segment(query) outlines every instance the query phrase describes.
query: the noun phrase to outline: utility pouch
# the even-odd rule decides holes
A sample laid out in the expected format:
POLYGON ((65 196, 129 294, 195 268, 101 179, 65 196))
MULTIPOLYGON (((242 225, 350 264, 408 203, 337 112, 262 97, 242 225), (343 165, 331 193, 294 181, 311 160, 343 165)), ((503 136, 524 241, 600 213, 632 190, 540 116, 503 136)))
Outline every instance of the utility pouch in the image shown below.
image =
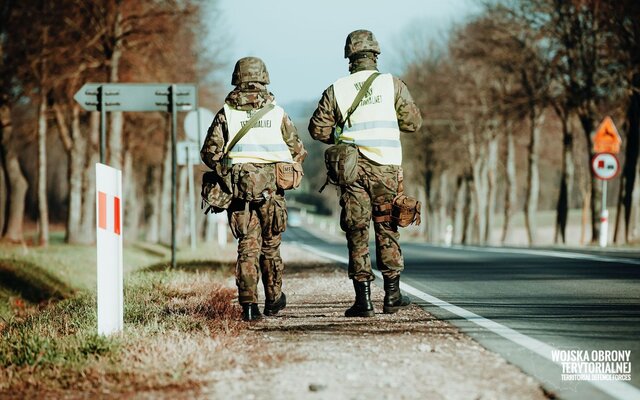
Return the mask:
POLYGON ((341 143, 332 146, 325 150, 325 163, 327 170, 328 182, 339 186, 351 184, 357 180, 358 176, 357 172, 358 164, 358 151, 357 146, 351 144, 341 143))
POLYGON ((275 196, 272 198, 273 206, 273 218, 271 228, 272 234, 276 235, 281 233, 285 231, 287 225, 288 213, 284 196, 275 196))
POLYGON ((299 187, 301 183, 302 179, 304 175, 303 169, 301 164, 296 162, 292 163, 280 162, 275 164, 276 172, 276 185, 279 189, 286 190, 295 189, 299 187))
POLYGON ((394 198, 391 213, 391 221, 396 225, 400 227, 406 227, 412 224, 420 225, 421 221, 420 208, 421 210, 421 204, 418 200, 400 193, 399 195, 394 198))
POLYGON ((201 195, 202 199, 201 204, 201 209, 205 209, 204 213, 207 214, 210 212, 217 213, 221 212, 227 209, 231 203, 233 197, 231 189, 231 177, 228 173, 226 176, 221 176, 215 171, 210 171, 203 174, 202 182, 201 195))

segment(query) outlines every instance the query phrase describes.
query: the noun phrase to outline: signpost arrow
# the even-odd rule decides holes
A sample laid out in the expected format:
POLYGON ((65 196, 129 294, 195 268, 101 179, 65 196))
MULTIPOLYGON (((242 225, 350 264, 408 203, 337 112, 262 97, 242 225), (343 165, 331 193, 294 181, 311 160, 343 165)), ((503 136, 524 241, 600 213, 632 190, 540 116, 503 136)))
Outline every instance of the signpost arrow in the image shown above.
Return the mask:
MULTIPOLYGON (((170 111, 171 84, 165 83, 87 83, 74 95, 74 99, 87 111, 100 111, 103 101, 105 111, 170 111)), ((176 106, 179 111, 188 111, 196 108, 197 87, 193 84, 176 84, 176 106)))

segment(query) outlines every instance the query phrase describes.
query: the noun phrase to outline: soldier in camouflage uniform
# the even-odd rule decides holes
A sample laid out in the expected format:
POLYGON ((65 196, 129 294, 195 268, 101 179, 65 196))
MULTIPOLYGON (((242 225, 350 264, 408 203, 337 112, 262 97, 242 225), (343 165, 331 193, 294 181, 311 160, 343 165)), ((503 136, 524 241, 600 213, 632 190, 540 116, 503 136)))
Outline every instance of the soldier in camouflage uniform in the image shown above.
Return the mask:
MULTIPOLYGON (((276 188, 275 162, 295 162, 302 163, 307 154, 291 120, 281 107, 277 107, 264 115, 229 152, 234 198, 228 210, 231 231, 238 240, 238 255, 236 267, 236 282, 245 321, 262 318, 257 303, 257 284, 261 273, 266 297, 264 315, 274 315, 286 306, 286 297, 282 290, 282 278, 284 267, 279 250, 281 235, 286 228, 287 212, 283 190, 276 188)), ((225 105, 217 114, 208 132, 201 154, 204 163, 215 171, 217 163, 222 163, 227 144, 255 112, 270 103, 275 104, 274 97, 267 89, 269 78, 265 65, 259 58, 247 57, 237 61, 232 78, 232 84, 237 86, 225 98, 225 105)))
POLYGON ((356 295, 354 305, 345 312, 346 317, 367 317, 375 315, 370 298, 370 282, 374 280, 368 246, 370 221, 374 218, 374 223, 377 266, 384 278, 385 297, 383 311, 391 314, 410 304, 409 299, 400 293, 399 282, 404 266, 397 227, 392 224, 389 216, 392 201, 401 189, 402 182, 400 132, 416 132, 420 127, 423 119, 406 86, 401 80, 388 74, 382 74, 377 77, 337 138, 335 127, 344 123, 343 116, 351 105, 364 81, 377 70, 377 56, 380 52, 379 45, 372 33, 366 30, 357 30, 348 35, 345 47, 345 58, 349 59, 349 76, 342 78, 325 90, 310 121, 309 130, 314 139, 330 144, 340 141, 357 145, 359 151, 358 178, 355 183, 341 187, 341 227, 346 233, 349 252, 349 276, 353 281, 356 295))

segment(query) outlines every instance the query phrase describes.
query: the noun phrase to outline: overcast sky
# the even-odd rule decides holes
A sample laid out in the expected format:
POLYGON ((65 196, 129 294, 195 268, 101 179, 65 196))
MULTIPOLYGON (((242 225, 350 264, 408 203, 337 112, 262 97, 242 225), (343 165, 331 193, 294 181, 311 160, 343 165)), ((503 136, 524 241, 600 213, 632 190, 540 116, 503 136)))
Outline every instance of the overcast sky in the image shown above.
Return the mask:
POLYGON ((382 53, 379 59, 380 69, 384 72, 401 73, 403 51, 408 45, 408 32, 418 33, 421 41, 441 38, 454 22, 461 21, 477 10, 476 2, 472 0, 332 0, 311 1, 297 0, 243 0, 219 0, 218 7, 223 17, 219 28, 224 30, 229 40, 226 54, 230 62, 222 78, 231 90, 230 79, 233 66, 237 59, 246 56, 256 56, 262 58, 267 65, 271 80, 270 90, 275 94, 279 103, 286 105, 298 100, 307 102, 319 99, 323 90, 338 78, 348 73, 348 62, 343 57, 345 39, 349 32, 358 29, 370 29, 381 44, 382 53))

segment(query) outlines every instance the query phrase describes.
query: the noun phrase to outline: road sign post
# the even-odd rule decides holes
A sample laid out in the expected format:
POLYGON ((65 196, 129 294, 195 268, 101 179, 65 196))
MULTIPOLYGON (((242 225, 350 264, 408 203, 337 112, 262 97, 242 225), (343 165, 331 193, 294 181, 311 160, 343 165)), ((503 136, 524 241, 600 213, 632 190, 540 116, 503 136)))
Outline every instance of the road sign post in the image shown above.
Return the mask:
POLYGON ((608 221, 607 198, 607 181, 615 177, 619 170, 619 164, 615 154, 619 154, 621 143, 621 138, 615 125, 610 116, 606 116, 599 126, 593 138, 593 150, 596 154, 592 160, 592 169, 596 177, 602 180, 602 205, 600 218, 599 247, 606 247, 608 240, 608 221))
POLYGON ((123 212, 122 185, 122 178, 121 171, 100 163, 96 167, 96 210, 97 278, 97 298, 98 334, 107 335, 122 331, 123 327, 123 260, 122 216, 123 212))
POLYGON ((600 247, 606 247, 608 242, 608 220, 607 197, 607 182, 616 176, 619 170, 619 163, 615 155, 610 153, 600 153, 593 157, 592 164, 592 169, 596 177, 602 181, 602 204, 600 218, 599 243, 600 247))
POLYGON ((176 266, 175 254, 176 250, 176 200, 177 196, 176 185, 176 153, 177 111, 188 111, 197 107, 197 87, 193 84, 146 83, 86 83, 73 97, 86 111, 100 111, 100 154, 101 162, 104 163, 106 158, 106 112, 111 111, 159 111, 170 112, 172 116, 171 132, 172 172, 172 191, 171 206, 172 222, 171 245, 172 249, 171 262, 172 267, 176 266))

